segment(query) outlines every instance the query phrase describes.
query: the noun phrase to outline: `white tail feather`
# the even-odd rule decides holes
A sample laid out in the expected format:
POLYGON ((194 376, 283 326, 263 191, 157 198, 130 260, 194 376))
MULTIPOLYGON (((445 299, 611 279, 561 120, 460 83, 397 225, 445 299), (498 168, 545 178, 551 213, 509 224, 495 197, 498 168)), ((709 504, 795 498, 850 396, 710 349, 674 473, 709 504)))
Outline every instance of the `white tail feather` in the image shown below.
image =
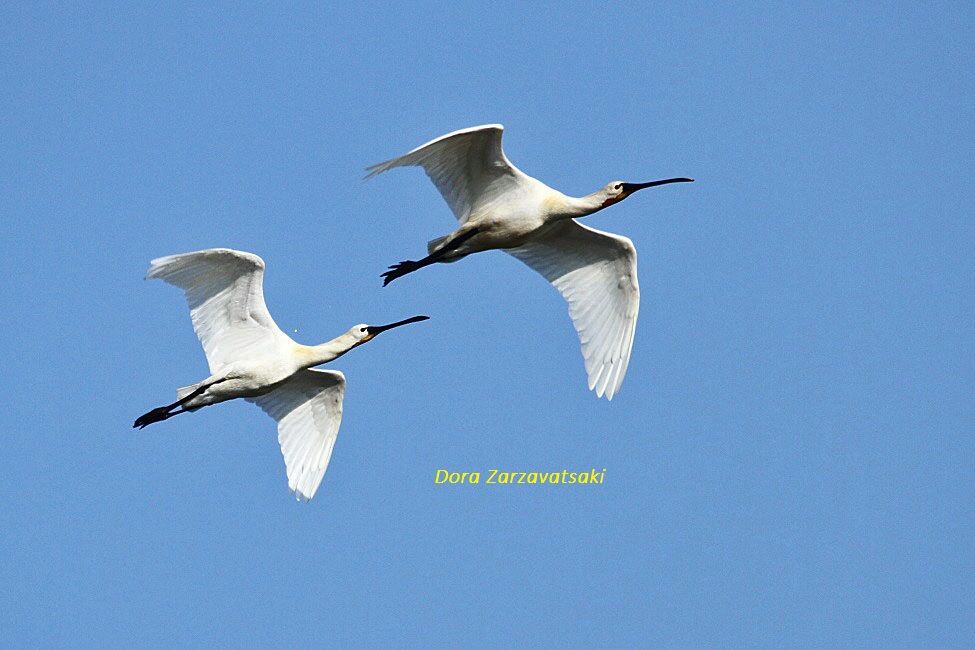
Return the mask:
POLYGON ((446 236, 439 237, 428 242, 427 247, 428 254, 432 254, 448 237, 450 235, 446 236))
POLYGON ((200 384, 194 384, 188 386, 177 388, 176 392, 177 400, 178 401, 183 399, 190 394, 199 387, 200 384))
MULTIPOLYGON (((427 248, 428 254, 432 254, 442 245, 444 241, 448 239, 451 235, 447 235, 428 241, 427 248)), ((446 257, 439 260, 443 263, 452 263, 458 261, 467 255, 453 256, 453 253, 449 253, 446 257)))

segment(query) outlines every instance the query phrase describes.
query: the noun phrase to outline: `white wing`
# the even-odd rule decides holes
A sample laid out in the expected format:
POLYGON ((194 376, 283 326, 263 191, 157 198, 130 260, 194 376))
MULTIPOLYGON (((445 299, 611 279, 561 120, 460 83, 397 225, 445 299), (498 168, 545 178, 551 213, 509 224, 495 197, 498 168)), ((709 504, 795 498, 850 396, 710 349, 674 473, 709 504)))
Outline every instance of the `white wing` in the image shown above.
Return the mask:
POLYGON ((265 264, 257 255, 239 251, 218 248, 158 258, 151 261, 146 279, 158 278, 183 289, 189 306, 194 329, 204 349, 211 372, 216 372, 222 367, 266 346, 273 345, 286 336, 273 321, 265 304, 262 287, 265 264))
POLYGON ((421 166, 440 192, 460 223, 465 223, 471 214, 480 206, 488 203, 501 196, 520 189, 536 181, 519 170, 507 159, 502 148, 502 125, 494 124, 473 127, 452 132, 426 143, 404 155, 369 167, 367 178, 399 166, 421 166))
POLYGON ((282 385, 262 396, 246 399, 256 404, 278 422, 278 439, 285 462, 289 487, 299 499, 310 500, 315 494, 324 476, 337 436, 342 416, 342 408, 346 382, 342 372, 306 369, 297 373, 282 385))
POLYGON ((558 289, 569 305, 569 313, 579 337, 587 371, 589 389, 611 400, 622 383, 630 358, 639 308, 639 290, 636 262, 636 250, 628 238, 588 228, 572 219, 560 223, 538 240, 506 251, 542 275, 558 289))

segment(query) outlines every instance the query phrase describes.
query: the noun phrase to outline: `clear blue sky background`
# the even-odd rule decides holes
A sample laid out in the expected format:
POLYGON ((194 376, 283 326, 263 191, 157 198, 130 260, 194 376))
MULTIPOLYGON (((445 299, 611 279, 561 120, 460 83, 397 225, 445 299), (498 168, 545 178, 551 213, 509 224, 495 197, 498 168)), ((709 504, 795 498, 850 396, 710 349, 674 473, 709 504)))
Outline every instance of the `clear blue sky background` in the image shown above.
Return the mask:
POLYGON ((0 474, 0 634, 11 643, 290 645, 385 642, 807 646, 970 646, 975 630, 975 467, 973 378, 973 12, 970 5, 769 5, 546 5, 437 3, 408 8, 380 4, 134 9, 125 4, 66 9, 8 2, 0 12, 0 290, 3 302, 3 470, 0 474), (645 192, 587 222, 632 237, 639 251, 643 311, 623 392, 609 404, 586 391, 582 359, 562 300, 542 279, 499 251, 423 271, 381 290, 379 272, 455 226, 446 206, 419 170, 400 170, 365 183, 362 169, 450 130, 487 122, 505 123, 507 154, 525 171, 569 194, 584 195, 610 180, 692 175, 698 182, 645 192), (151 257, 213 246, 245 248, 266 258, 268 303, 279 324, 302 342, 324 341, 360 321, 381 322, 427 312, 433 320, 389 335, 335 363, 349 378, 343 429, 322 488, 308 506, 289 497, 273 422, 251 404, 233 403, 134 432, 131 421, 207 371, 178 290, 141 280, 151 257), (432 478, 439 469, 606 469, 606 484, 589 488, 441 487, 432 478))

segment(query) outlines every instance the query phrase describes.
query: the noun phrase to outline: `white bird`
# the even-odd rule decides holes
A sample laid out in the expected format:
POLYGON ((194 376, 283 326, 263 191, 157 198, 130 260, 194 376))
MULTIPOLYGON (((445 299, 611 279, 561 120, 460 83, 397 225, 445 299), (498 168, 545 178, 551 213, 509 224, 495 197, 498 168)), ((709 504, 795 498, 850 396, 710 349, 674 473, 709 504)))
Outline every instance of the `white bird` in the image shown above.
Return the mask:
POLYGON ((672 178, 637 184, 613 181, 590 195, 579 198, 569 197, 520 171, 507 158, 502 148, 502 125, 494 124, 461 129, 430 141, 404 155, 369 167, 367 178, 399 166, 421 166, 442 195, 461 225, 451 233, 428 242, 428 255, 419 261, 407 260, 394 265, 383 274, 384 284, 432 263, 454 262, 472 253, 501 248, 535 270, 556 287, 568 303, 570 316, 580 339, 590 390, 611 400, 621 386, 631 353, 639 307, 639 293, 635 247, 627 237, 591 229, 575 220, 619 202, 640 189, 672 183, 694 181, 689 178, 672 178))
POLYGON ((183 290, 188 303, 193 327, 203 347, 211 373, 208 378, 177 390, 177 402, 151 410, 135 420, 134 427, 142 428, 178 414, 240 397, 254 403, 278 422, 278 439, 285 462, 289 487, 299 499, 312 499, 322 481, 338 434, 346 381, 342 372, 311 368, 335 359, 389 329, 429 318, 417 316, 384 326, 357 325, 335 339, 319 345, 307 346, 296 343, 275 324, 266 306, 263 294, 264 261, 253 253, 218 248, 152 259, 146 279, 159 278, 183 290))

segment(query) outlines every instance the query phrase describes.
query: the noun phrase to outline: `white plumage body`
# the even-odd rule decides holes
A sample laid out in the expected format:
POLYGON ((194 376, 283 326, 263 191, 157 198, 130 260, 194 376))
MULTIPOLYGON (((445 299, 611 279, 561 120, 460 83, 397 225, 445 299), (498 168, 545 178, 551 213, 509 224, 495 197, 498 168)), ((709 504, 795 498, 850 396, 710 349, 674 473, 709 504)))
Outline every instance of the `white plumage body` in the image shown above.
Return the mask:
POLYGON ((182 399, 202 385, 211 385, 206 392, 186 402, 185 409, 192 410, 233 399, 257 397, 266 394, 287 380, 302 368, 291 356, 283 358, 271 357, 230 364, 221 368, 219 372, 195 384, 177 390, 177 399, 182 399))

